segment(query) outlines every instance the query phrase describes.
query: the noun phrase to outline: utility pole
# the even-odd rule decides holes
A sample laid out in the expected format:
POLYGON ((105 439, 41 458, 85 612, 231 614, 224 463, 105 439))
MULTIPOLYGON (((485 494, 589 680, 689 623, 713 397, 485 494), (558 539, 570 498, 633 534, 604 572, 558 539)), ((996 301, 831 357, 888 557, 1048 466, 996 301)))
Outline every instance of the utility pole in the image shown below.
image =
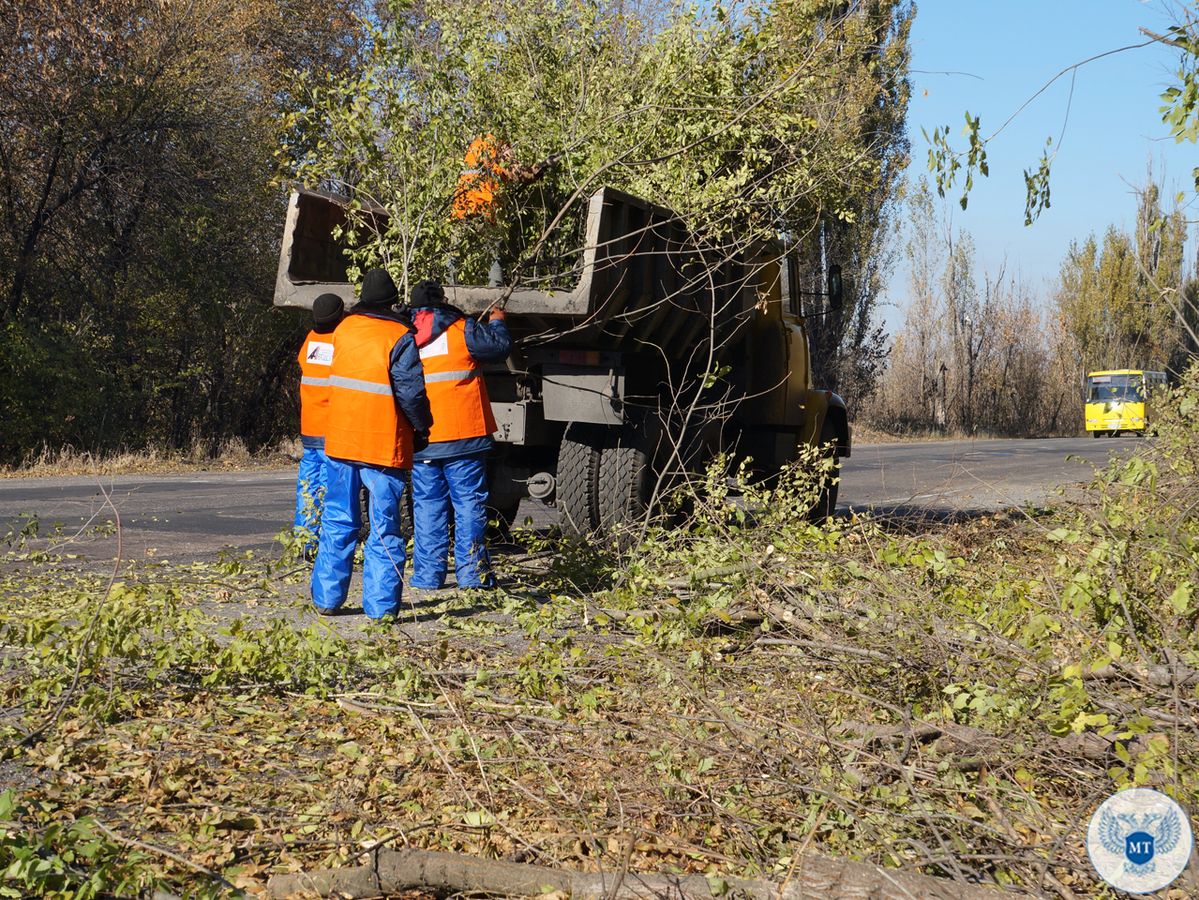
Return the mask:
POLYGON ((943 361, 939 366, 940 386, 940 400, 936 412, 936 424, 944 430, 947 425, 947 398, 946 379, 948 368, 943 361))

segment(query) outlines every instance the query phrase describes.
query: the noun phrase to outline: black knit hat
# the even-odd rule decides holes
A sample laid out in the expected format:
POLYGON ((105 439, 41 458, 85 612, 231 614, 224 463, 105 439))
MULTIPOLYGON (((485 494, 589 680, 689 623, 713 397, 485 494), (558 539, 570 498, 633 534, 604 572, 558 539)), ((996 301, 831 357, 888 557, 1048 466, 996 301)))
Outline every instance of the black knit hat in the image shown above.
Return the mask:
POLYGON ((423 280, 412 287, 410 306, 415 307, 420 307, 441 304, 445 303, 446 296, 442 285, 434 280, 423 280))
POLYGON ((321 333, 330 331, 339 323, 344 311, 344 302, 340 296, 332 293, 325 293, 318 296, 313 302, 312 311, 313 320, 316 330, 321 333))
POLYGON ((398 289, 388 272, 381 268, 375 268, 366 272, 362 282, 362 288, 359 300, 359 304, 363 306, 390 306, 398 300, 398 289))

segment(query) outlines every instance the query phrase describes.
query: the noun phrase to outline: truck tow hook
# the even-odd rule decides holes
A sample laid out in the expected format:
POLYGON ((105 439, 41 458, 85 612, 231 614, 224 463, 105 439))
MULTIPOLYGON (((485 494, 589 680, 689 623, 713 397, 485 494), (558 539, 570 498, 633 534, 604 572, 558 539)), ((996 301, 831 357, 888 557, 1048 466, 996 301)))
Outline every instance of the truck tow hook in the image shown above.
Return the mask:
POLYGON ((555 493, 556 485, 556 480, 553 474, 543 471, 531 475, 526 483, 528 493, 531 498, 548 503, 555 493))

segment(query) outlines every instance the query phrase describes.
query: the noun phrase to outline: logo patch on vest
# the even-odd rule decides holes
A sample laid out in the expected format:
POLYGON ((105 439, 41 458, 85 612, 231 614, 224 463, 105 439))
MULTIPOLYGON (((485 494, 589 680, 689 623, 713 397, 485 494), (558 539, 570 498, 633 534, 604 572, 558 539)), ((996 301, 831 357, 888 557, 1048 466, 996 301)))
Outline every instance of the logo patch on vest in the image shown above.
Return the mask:
POLYGON ((309 341, 306 350, 306 361, 310 363, 321 365, 331 365, 333 358, 333 344, 324 342, 309 341))
POLYGON ((448 340, 448 332, 442 332, 438 337, 419 349, 419 355, 421 359, 433 357, 444 356, 449 354, 448 340))

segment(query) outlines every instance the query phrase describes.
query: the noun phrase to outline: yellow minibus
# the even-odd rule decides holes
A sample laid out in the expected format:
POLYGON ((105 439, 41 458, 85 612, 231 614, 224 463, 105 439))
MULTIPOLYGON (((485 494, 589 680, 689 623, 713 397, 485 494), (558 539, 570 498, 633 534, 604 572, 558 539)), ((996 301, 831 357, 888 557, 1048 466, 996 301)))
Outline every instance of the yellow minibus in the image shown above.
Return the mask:
POLYGON ((1122 432, 1146 433, 1152 419, 1151 398, 1154 390, 1167 382, 1165 372, 1124 369, 1090 372, 1086 377, 1085 428, 1097 438, 1105 435, 1114 436, 1122 432))

